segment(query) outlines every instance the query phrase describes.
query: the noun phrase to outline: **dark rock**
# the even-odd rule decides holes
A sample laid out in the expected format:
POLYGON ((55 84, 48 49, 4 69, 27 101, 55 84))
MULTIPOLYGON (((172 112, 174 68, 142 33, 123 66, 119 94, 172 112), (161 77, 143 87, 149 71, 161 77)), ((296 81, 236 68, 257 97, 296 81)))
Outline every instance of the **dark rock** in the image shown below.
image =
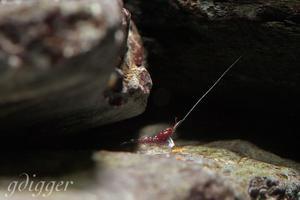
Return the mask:
POLYGON ((157 88, 167 88, 180 101, 182 96, 192 96, 204 86, 204 90, 217 78, 219 74, 239 56, 243 54, 243 58, 226 81, 226 85, 223 89, 227 96, 215 94, 217 99, 233 100, 237 98, 241 100, 242 106, 252 106, 246 100, 253 99, 257 95, 263 97, 272 98, 276 102, 275 96, 285 95, 287 89, 290 95, 299 94, 298 85, 298 77, 300 73, 298 69, 299 57, 299 36, 300 30, 298 21, 293 19, 300 15, 299 1, 217 1, 185 0, 165 1, 155 0, 150 2, 146 1, 127 0, 126 6, 132 11, 133 18, 144 36, 149 54, 149 63, 157 67, 152 70, 153 78, 157 88), (239 96, 231 95, 233 89, 239 96))
POLYGON ((0 5, 1 12, 0 17, 0 106, 1 134, 28 134, 45 133, 55 134, 63 132, 73 132, 128 118, 142 113, 145 108, 152 82, 145 66, 142 43, 136 30, 130 20, 129 13, 123 9, 121 1, 111 0, 99 1, 95 0, 83 1, 71 1, 35 1, 9 2, 0 5), (105 96, 105 91, 110 87, 114 87, 113 91, 120 96, 120 100, 114 96, 111 100, 105 96), (124 81, 115 81, 110 79, 117 67, 121 77, 124 81))

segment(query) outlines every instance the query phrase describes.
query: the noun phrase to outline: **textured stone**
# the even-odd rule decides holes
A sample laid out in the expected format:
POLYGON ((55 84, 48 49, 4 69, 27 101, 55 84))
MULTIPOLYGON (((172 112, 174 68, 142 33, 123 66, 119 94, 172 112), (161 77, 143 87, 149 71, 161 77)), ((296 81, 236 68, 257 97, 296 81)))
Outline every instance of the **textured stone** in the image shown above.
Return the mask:
POLYGON ((238 65, 240 69, 235 69, 226 85, 226 93, 233 89, 243 96, 248 99, 256 95, 274 97, 285 93, 288 89, 290 95, 300 93, 297 87, 299 72, 297 68, 299 62, 298 57, 299 39, 299 18, 300 14, 298 1, 289 0, 285 1, 213 1, 191 0, 159 1, 161 0, 145 1, 128 0, 126 5, 130 10, 135 21, 145 37, 146 47, 149 51, 149 63, 157 67, 152 72, 154 81, 160 84, 156 87, 161 87, 178 96, 192 96, 195 92, 195 86, 211 84, 222 71, 239 56, 243 54, 243 58, 238 65), (244 93, 246 87, 248 93, 244 93))
POLYGON ((300 175, 299 173, 300 165, 292 161, 286 160, 268 152, 262 150, 247 142, 236 140, 234 141, 226 141, 214 142, 203 145, 187 145, 179 146, 171 151, 167 148, 163 148, 155 146, 149 146, 141 145, 139 151, 140 153, 155 156, 167 154, 177 160, 196 164, 201 166, 201 169, 208 169, 220 175, 225 179, 225 184, 233 187, 236 194, 244 199, 264 199, 280 198, 297 200, 299 197, 300 175))
MULTIPOLYGON (((234 141, 222 141, 199 145, 180 145, 181 142, 177 142, 177 147, 170 149, 165 146, 147 145, 140 145, 135 153, 101 151, 94 153, 92 158, 90 152, 60 152, 40 153, 36 156, 25 156, 21 154, 16 155, 10 159, 11 163, 7 163, 0 166, 2 177, 0 181, 0 197, 7 193, 7 187, 12 180, 23 180, 18 177, 18 171, 30 173, 30 180, 37 182, 41 180, 70 181, 74 182, 66 192, 54 192, 46 198, 51 199, 125 199, 137 199, 141 200, 148 199, 191 199, 214 200, 225 199, 225 200, 275 199, 298 200, 300 196, 300 184, 299 163, 284 159, 262 150, 247 142, 236 140, 234 141), (18 165, 22 161, 25 165, 18 165), (35 179, 31 174, 36 174, 35 179), (16 158, 14 163, 11 159, 16 158)), ((12 195, 11 199, 32 199, 31 195, 36 193, 25 190, 12 195)), ((44 197, 36 195, 35 199, 43 199, 44 197)))
POLYGON ((146 65, 144 49, 141 38, 136 27, 134 23, 130 18, 130 15, 127 10, 124 9, 125 17, 127 18, 127 22, 125 24, 125 32, 128 36, 125 54, 120 58, 121 62, 115 71, 110 78, 107 90, 105 91, 105 95, 110 105, 115 106, 122 106, 122 112, 126 115, 130 116, 134 116, 146 107, 147 101, 152 85, 152 81, 150 76, 146 68, 146 65))
POLYGON ((0 44, 1 48, 0 55, 0 104, 1 134, 15 133, 20 134, 46 132, 50 133, 73 132, 132 117, 144 111, 152 83, 150 76, 145 68, 145 63, 142 42, 130 18, 129 12, 122 8, 122 1, 108 0, 100 1, 96 0, 82 1, 38 1, 34 0, 18 2, 16 1, 0 4, 0 44), (117 67, 124 82, 119 88, 112 77, 117 67), (112 86, 116 92, 113 98, 118 95, 122 98, 119 103, 115 100, 107 97, 106 93, 112 86))

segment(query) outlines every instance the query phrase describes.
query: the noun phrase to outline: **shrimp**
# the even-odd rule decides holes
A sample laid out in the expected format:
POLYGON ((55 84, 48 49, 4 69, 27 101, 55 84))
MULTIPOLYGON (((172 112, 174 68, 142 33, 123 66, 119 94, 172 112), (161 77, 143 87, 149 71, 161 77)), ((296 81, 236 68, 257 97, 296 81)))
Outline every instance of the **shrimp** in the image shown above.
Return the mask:
MULTIPOLYGON (((241 55, 239 58, 235 60, 235 62, 230 65, 214 83, 197 101, 182 119, 177 122, 177 120, 175 120, 175 122, 174 126, 166 128, 166 129, 160 131, 160 132, 153 136, 146 136, 142 137, 135 141, 139 144, 166 144, 171 148, 175 146, 175 144, 172 138, 178 126, 182 124, 190 114, 196 107, 212 89, 216 86, 227 73, 242 57, 241 55)), ((131 140, 132 143, 135 140, 131 140)))
POLYGON ((172 140, 172 136, 175 132, 176 129, 180 122, 177 122, 176 118, 174 126, 167 128, 163 130, 162 130, 154 136, 145 136, 138 139, 137 142, 140 144, 163 144, 167 143, 170 148, 174 147, 175 145, 174 141, 172 140))

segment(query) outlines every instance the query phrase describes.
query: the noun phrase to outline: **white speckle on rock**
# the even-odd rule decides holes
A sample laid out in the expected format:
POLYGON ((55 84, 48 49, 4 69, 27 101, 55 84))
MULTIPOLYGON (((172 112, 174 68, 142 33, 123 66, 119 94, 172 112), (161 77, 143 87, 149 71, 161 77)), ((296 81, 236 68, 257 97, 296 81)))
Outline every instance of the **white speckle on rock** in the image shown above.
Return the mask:
POLYGON ((120 44, 120 42, 121 44, 124 39, 124 35, 122 31, 121 30, 117 30, 119 31, 116 31, 115 36, 114 34, 116 42, 120 44))
POLYGON ((101 6, 97 3, 92 3, 90 6, 92 14, 95 15, 99 15, 102 11, 102 10, 101 6))
POLYGON ((22 62, 20 58, 16 56, 9 56, 8 60, 8 64, 13 68, 19 68, 21 66, 22 62))
POLYGON ((215 5, 213 1, 202 1, 199 3, 201 10, 202 10, 207 14, 208 18, 212 18, 216 15, 215 14, 212 10, 213 10, 215 9, 211 9, 215 7, 215 5))

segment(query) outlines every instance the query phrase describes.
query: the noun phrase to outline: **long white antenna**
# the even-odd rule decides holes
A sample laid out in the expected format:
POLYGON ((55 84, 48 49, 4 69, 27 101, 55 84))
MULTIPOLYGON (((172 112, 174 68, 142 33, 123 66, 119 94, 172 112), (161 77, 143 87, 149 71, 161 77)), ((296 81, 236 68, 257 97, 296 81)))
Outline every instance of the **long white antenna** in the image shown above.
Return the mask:
POLYGON ((237 60, 226 69, 223 73, 214 83, 198 100, 193 106, 187 113, 184 117, 184 118, 177 122, 173 128, 175 130, 182 122, 186 120, 186 119, 195 108, 203 99, 220 81, 231 68, 243 57, 241 55, 237 60))

